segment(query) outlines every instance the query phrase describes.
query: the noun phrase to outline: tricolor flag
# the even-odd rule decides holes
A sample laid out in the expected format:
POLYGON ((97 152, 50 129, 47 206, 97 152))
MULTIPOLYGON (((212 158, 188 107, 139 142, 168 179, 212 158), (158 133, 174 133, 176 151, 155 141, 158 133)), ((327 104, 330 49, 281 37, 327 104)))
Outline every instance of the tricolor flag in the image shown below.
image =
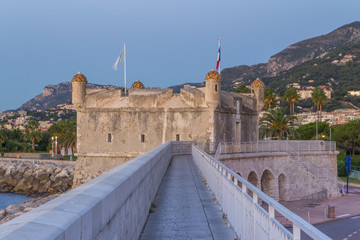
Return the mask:
POLYGON ((121 52, 114 65, 113 68, 115 71, 117 70, 119 63, 124 61, 124 47, 121 51, 121 52))
POLYGON ((220 42, 221 38, 219 38, 218 41, 218 52, 217 59, 216 68, 216 72, 217 70, 219 74, 220 72, 220 63, 221 53, 220 42))

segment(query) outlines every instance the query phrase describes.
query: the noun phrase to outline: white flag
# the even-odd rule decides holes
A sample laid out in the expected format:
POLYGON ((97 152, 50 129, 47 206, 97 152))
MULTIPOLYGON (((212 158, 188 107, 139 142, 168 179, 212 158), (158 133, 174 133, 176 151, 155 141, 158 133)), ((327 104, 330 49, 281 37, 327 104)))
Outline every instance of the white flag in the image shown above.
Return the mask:
POLYGON ((117 70, 119 63, 124 61, 124 49, 122 49, 120 54, 115 63, 113 67, 115 71, 117 70))

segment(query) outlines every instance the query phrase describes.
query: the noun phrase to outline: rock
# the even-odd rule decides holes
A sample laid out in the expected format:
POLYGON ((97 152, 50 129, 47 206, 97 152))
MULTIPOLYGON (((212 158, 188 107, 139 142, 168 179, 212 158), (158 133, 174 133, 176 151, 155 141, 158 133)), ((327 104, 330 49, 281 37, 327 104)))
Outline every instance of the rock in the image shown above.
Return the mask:
POLYGON ((42 197, 27 200, 23 203, 19 204, 18 206, 12 205, 9 206, 5 209, 0 210, 0 224, 4 223, 16 217, 21 215, 26 212, 28 212, 49 201, 61 195, 62 194, 55 194, 50 196, 41 198, 42 197))
POLYGON ((13 191, 17 192, 19 191, 23 191, 27 188, 27 184, 25 180, 26 179, 21 179, 17 184, 14 189, 13 191))
POLYGON ((32 161, 10 160, 5 160, 0 163, 0 192, 13 192, 20 193, 31 196, 45 196, 64 191, 72 187, 74 169, 73 165, 62 164, 60 165, 54 162, 38 161, 34 162, 32 161))
POLYGON ((42 180, 50 178, 49 177, 49 175, 47 171, 43 169, 39 169, 37 170, 36 170, 34 174, 36 179, 40 181, 42 180))
POLYGON ((6 210, 5 209, 1 209, 0 212, 0 221, 6 217, 6 210))
POLYGON ((9 205, 6 209, 6 213, 7 215, 11 215, 23 210, 24 208, 20 206, 13 205, 9 205))

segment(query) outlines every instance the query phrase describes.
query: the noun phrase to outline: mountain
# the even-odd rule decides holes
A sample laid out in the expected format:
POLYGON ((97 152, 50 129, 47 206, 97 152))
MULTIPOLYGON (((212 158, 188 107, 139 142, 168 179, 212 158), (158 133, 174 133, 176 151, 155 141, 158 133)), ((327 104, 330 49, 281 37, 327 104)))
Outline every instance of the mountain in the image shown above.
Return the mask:
MULTIPOLYGON (((60 104, 71 102, 72 94, 72 86, 71 82, 63 82, 56 85, 49 85, 43 88, 43 93, 36 96, 30 100, 25 103, 19 108, 16 110, 44 110, 55 107, 60 104)), ((100 85, 88 83, 86 87, 92 89, 103 88, 107 88, 111 89, 117 87, 110 85, 100 85)))
POLYGON ((235 83, 239 83, 248 84, 259 76, 260 78, 274 76, 278 75, 278 74, 302 63, 313 59, 320 58, 329 53, 333 52, 346 45, 360 43, 360 22, 353 22, 353 23, 345 25, 335 30, 328 34, 305 40, 291 45, 282 51, 270 58, 267 63, 265 63, 249 66, 243 65, 230 68, 225 68, 221 72, 225 90, 233 88, 235 83))
POLYGON ((353 90, 357 91, 360 90, 360 44, 350 44, 339 49, 320 58, 316 58, 297 65, 272 77, 263 77, 262 79, 266 86, 274 89, 276 93, 282 95, 288 86, 293 83, 297 83, 301 88, 323 86, 333 89, 333 97, 331 101, 345 102, 349 102, 358 107, 360 106, 360 98, 355 96, 349 96, 347 92, 353 90))

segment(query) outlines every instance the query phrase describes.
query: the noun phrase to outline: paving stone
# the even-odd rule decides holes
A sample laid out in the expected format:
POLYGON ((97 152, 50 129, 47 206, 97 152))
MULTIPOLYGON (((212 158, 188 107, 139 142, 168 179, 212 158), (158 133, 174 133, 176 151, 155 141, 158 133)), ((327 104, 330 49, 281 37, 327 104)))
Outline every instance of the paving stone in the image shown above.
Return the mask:
POLYGON ((212 195, 208 190, 203 181, 192 159, 192 155, 181 155, 174 157, 171 164, 164 177, 155 200, 157 207, 153 213, 149 214, 148 220, 142 232, 141 239, 234 239, 235 234, 233 229, 228 227, 227 221, 222 219, 222 213, 219 209, 219 206, 212 199, 212 195))

